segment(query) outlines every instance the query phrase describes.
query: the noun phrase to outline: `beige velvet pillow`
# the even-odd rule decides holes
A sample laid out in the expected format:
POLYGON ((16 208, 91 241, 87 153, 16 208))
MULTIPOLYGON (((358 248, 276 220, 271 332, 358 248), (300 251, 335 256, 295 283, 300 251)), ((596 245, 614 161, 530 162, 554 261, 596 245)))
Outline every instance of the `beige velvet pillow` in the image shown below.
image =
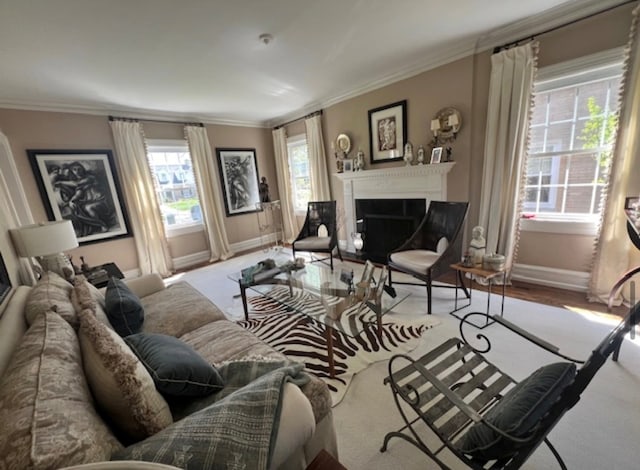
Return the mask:
POLYGON ((88 309, 94 311, 97 318, 103 323, 112 328, 105 311, 105 300, 104 296, 97 288, 87 281, 83 275, 77 275, 74 280, 70 298, 77 315, 83 310, 88 309))
POLYGON ((123 448, 95 410, 93 400, 84 376, 78 339, 72 327, 55 312, 46 312, 37 316, 14 353, 10 364, 0 383, 0 468, 16 468, 49 469, 110 459, 112 453, 123 448))
POLYGON ((76 330, 78 327, 78 321, 75 309, 71 301, 71 293, 73 285, 54 272, 46 272, 31 290, 25 306, 25 318, 28 325, 31 325, 37 316, 48 311, 54 311, 71 324, 76 330))
POLYGON ((144 366, 117 333, 101 323, 89 308, 80 312, 80 328, 78 334, 83 357, 85 374, 100 408, 104 410, 118 429, 129 439, 136 441, 141 440, 160 431, 173 422, 168 404, 156 389, 152 378, 144 366))

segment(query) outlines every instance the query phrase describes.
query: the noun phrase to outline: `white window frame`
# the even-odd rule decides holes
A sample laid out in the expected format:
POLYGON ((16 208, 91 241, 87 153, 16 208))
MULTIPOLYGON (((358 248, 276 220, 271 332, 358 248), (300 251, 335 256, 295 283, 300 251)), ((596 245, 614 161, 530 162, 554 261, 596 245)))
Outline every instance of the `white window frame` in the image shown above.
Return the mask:
MULTIPOLYGON (((287 155, 289 166, 290 180, 292 196, 296 194, 296 188, 295 181, 292 169, 293 168, 292 155, 291 149, 302 144, 307 145, 307 151, 308 149, 308 144, 306 134, 300 134, 287 138, 287 155)), ((307 211, 306 205, 304 208, 300 208, 294 207, 294 212, 296 216, 305 216, 307 211)))
MULTIPOLYGON (((170 153, 175 152, 189 152, 188 144, 186 140, 176 139, 147 139, 146 142, 147 150, 150 152, 166 152, 170 153)), ((183 224, 178 227, 171 228, 165 224, 165 231, 167 238, 172 238, 192 233, 200 232, 204 231, 204 224, 201 222, 195 222, 191 224, 183 224)), ((167 174, 169 180, 172 180, 172 174, 167 174)), ((199 195, 196 190, 196 195, 199 199, 199 195)))
MULTIPOLYGON (((534 87, 534 92, 541 92, 558 89, 564 87, 572 87, 592 81, 619 76, 623 72, 624 55, 624 48, 620 47, 542 68, 538 70, 537 77, 534 87)), ((584 215, 539 213, 530 219, 521 219, 520 227, 522 231, 552 233, 595 236, 597 232, 599 215, 584 215)), ((530 204, 524 203, 522 212, 526 213, 531 208, 530 204)), ((545 153, 539 153, 535 156, 542 157, 545 153)), ((552 171, 552 181, 555 175, 552 171)))

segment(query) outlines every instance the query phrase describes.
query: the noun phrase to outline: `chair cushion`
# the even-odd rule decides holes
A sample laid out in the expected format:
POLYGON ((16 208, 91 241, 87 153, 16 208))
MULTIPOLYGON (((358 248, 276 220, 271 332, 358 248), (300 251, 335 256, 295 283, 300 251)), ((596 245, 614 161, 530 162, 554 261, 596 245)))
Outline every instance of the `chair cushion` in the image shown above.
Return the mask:
MULTIPOLYGON (((534 429, 537 424, 550 409, 557 400, 563 391, 573 380, 576 374, 576 367, 574 363, 560 362, 541 367, 513 388, 487 412, 484 418, 498 428, 515 437, 527 437, 534 429)), ((483 423, 475 423, 461 439, 457 445, 461 451, 474 457, 486 461, 510 456, 521 446, 501 436, 483 423)))
POLYGON ((426 250, 408 250, 391 254, 390 258, 391 262, 400 267, 408 270, 426 275, 429 268, 437 261, 440 256, 437 252, 426 250))
POLYGON ((217 370, 188 345, 175 337, 158 334, 141 333, 126 337, 125 341, 143 363, 151 375, 157 388, 162 394, 177 397, 198 397, 208 395, 220 390, 224 384, 217 370))
POLYGON ((50 311, 38 315, 13 354, 12 360, 0 384, 0 468, 31 469, 53 468, 90 462, 108 460, 113 452, 123 448, 96 411, 82 368, 82 358, 76 333, 70 325, 55 312, 50 311))
POLYGON ((98 320, 93 312, 88 309, 80 312, 80 327, 78 335, 82 352, 85 375, 98 404, 127 439, 136 441, 157 433, 173 422, 168 404, 156 389, 152 378, 144 366, 119 335, 98 320))
POLYGON ((114 329, 123 337, 140 332, 144 321, 144 308, 138 296, 133 293, 124 282, 119 279, 112 277, 108 283, 105 296, 106 312, 110 322, 114 329))
POLYGON ((331 241, 331 237, 311 236, 313 237, 308 237, 298 240, 293 243, 295 249, 298 250, 308 251, 319 250, 328 250, 330 246, 331 241))

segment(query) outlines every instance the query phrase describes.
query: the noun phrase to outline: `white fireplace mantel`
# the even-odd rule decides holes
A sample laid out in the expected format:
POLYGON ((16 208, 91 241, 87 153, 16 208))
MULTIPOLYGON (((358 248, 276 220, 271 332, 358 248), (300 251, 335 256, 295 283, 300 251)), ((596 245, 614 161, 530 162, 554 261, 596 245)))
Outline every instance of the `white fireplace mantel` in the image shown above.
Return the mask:
POLYGON ((350 234, 356 231, 355 214, 355 199, 425 199, 427 206, 431 200, 446 200, 447 194, 447 175, 456 162, 447 162, 445 163, 394 167, 353 172, 335 173, 335 177, 342 181, 344 198, 344 221, 347 235, 346 246, 349 251, 354 251, 350 234))

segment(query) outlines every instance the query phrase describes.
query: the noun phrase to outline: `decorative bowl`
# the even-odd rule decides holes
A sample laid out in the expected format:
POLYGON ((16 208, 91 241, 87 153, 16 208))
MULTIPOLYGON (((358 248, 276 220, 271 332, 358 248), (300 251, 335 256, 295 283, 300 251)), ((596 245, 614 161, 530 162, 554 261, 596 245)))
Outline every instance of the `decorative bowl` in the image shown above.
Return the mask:
POLYGON ((483 256, 483 264, 482 262, 483 269, 495 271, 500 271, 504 269, 505 265, 505 256, 498 254, 487 254, 483 256))

